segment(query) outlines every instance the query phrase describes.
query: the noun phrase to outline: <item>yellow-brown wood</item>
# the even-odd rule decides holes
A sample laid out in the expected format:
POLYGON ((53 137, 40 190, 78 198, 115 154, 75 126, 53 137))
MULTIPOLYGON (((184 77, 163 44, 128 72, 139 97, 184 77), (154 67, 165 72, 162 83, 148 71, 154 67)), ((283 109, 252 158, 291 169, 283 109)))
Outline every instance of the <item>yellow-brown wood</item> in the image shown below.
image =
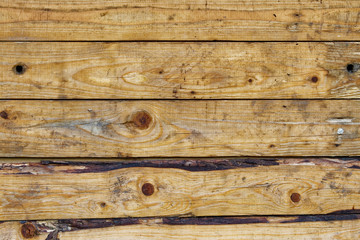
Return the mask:
POLYGON ((359 234, 360 220, 354 221, 317 222, 280 224, 282 223, 270 223, 238 225, 192 226, 193 225, 175 226, 167 225, 163 226, 159 225, 125 226, 69 232, 63 232, 58 235, 61 240, 71 240, 75 239, 82 240, 100 240, 104 239, 111 240, 138 240, 169 239, 186 240, 190 239, 195 240, 234 240, 257 239, 261 240, 268 239, 276 240, 301 239, 305 240, 312 239, 325 239, 323 240, 334 239, 344 240, 353 239, 360 239, 360 232, 359 234))
POLYGON ((182 1, 132 0, 118 0, 114 1, 102 0, 65 1, 61 0, 41 0, 35 1, 15 0, 0 2, 0 39, 10 41, 17 40, 59 40, 63 41, 70 40, 201 40, 232 40, 261 41, 278 40, 282 41, 313 40, 360 40, 359 14, 360 4, 359 0, 323 0, 319 1, 307 0, 260 0, 255 2, 251 0, 236 1, 230 0, 188 0, 182 1))
POLYGON ((192 99, 196 98, 203 99, 236 99, 325 98, 360 98, 360 92, 360 56, 360 43, 258 43, 108 43, 47 43, 0 43, 0 83, 1 87, 0 98, 23 99, 76 99, 80 98, 103 99, 192 99), (350 64, 354 67, 350 72, 347 68, 350 64), (18 65, 24 69, 15 70, 18 65))
POLYGON ((230 218, 205 219, 205 225, 197 225, 203 220, 186 219, 180 220, 185 223, 190 222, 187 224, 173 225, 168 223, 169 219, 164 218, 148 219, 136 219, 129 221, 131 225, 124 224, 119 224, 122 220, 119 219, 89 220, 34 221, 22 224, 18 222, 5 222, 0 224, 0 240, 24 240, 28 239, 39 240, 51 240, 55 239, 66 240, 82 239, 87 240, 136 240, 173 239, 186 240, 190 239, 197 240, 213 240, 217 239, 227 240, 250 239, 274 239, 272 240, 287 239, 305 240, 312 239, 357 239, 360 237, 359 232, 360 222, 358 215, 340 215, 337 217, 325 217, 321 216, 307 217, 262 217, 257 219, 261 222, 256 222, 256 218, 230 218), (225 221, 222 223, 210 223, 213 221, 225 221))
POLYGON ((222 100, 206 101, 202 100, 160 101, 22 101, 0 101, 0 157, 175 157, 245 156, 355 156, 360 154, 359 138, 360 101, 356 100, 247 100, 222 100))
POLYGON ((214 216, 247 215, 284 215, 307 214, 324 214, 340 211, 350 211, 360 208, 360 195, 358 185, 360 178, 359 161, 332 159, 282 159, 275 161, 245 160, 237 162, 211 161, 207 164, 190 160, 182 162, 177 166, 159 161, 152 167, 140 167, 142 162, 127 165, 117 164, 46 164, 25 163, 13 164, 2 164, 0 175, 0 220, 19 220, 44 219, 141 217, 158 216, 214 216))

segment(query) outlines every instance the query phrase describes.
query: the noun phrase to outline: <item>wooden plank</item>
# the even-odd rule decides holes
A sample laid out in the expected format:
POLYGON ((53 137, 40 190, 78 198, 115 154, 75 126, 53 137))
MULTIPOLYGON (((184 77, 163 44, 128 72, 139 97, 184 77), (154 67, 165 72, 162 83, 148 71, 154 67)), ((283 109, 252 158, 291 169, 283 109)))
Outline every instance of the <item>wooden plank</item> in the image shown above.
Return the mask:
POLYGON ((360 40, 359 16, 360 2, 356 0, 323 0, 319 1, 307 0, 259 0, 255 2, 251 0, 236 1, 232 0, 187 0, 181 1, 171 0, 166 2, 153 0, 118 0, 114 1, 102 0, 65 1, 59 0, 41 0, 35 1, 16 0, 0 2, 0 40, 14 41, 35 40, 39 41, 50 40, 83 40, 88 41, 117 40, 223 40, 264 41, 275 40, 279 41, 320 40, 360 40))
POLYGON ((17 222, 4 222, 0 224, 0 240, 7 240, 34 239, 39 240, 72 239, 101 240, 106 239, 123 240, 134 240, 173 239, 190 239, 197 240, 220 239, 228 240, 249 239, 272 239, 276 240, 281 239, 357 239, 360 237, 359 230, 360 222, 359 215, 316 216, 274 217, 236 217, 208 218, 147 218, 113 219, 79 220, 80 219, 52 221, 31 221, 23 223, 17 222))
POLYGON ((290 100, 224 100, 206 101, 202 100, 160 101, 63 101, 14 100, 14 101, 0 101, 0 157, 200 157, 223 156, 355 156, 360 154, 359 141, 360 100, 304 100, 300 101, 290 100))
POLYGON ((57 162, 2 164, 0 171, 0 220, 22 220, 76 218, 99 218, 173 216, 212 216, 324 214, 338 212, 359 212, 360 204, 359 182, 360 178, 360 162, 356 159, 288 159, 266 160, 262 159, 208 160, 147 161, 108 163, 83 163, 57 162))
POLYGON ((0 98, 5 99, 142 99, 150 98, 155 99, 215 99, 247 99, 254 98, 258 99, 341 98, 360 98, 360 43, 278 43, 227 43, 221 42, 211 43, 51 43, 0 43, 0 83, 1 87, 0 98))

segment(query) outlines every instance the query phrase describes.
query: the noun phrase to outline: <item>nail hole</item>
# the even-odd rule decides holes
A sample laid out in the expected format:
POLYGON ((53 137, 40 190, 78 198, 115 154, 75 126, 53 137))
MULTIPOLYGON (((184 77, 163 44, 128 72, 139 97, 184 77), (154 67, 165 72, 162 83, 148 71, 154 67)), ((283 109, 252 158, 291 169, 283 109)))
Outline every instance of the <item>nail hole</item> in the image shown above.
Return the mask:
POLYGON ((254 81, 252 79, 248 79, 248 82, 251 83, 254 81))
POLYGON ((313 83, 317 83, 318 81, 318 77, 317 76, 313 76, 311 79, 311 80, 313 83))
POLYGON ((24 223, 26 224, 22 225, 21 230, 21 234, 22 234, 24 238, 33 238, 36 234, 36 229, 34 225, 30 223, 24 223))
POLYGON ((360 65, 355 63, 356 64, 348 64, 346 67, 346 69, 348 73, 353 73, 357 72, 360 68, 360 65))
POLYGON ((287 106, 285 105, 282 106, 283 108, 287 108, 287 106))
POLYGON ((347 67, 347 71, 351 73, 353 73, 354 69, 354 65, 352 64, 348 64, 347 67))
POLYGON ((100 205, 102 208, 106 207, 106 203, 105 202, 101 202, 100 205))
POLYGON ((8 119, 8 115, 6 111, 2 111, 1 113, 0 111, 0 117, 4 119, 8 119))
POLYGON ((153 185, 150 183, 145 183, 144 185, 143 183, 142 190, 142 191, 145 196, 150 196, 154 193, 154 189, 155 190, 153 185))
POLYGON ((274 148, 275 146, 276 145, 272 144, 268 146, 271 148, 274 148))
POLYGON ((192 91, 189 93, 194 94, 195 94, 195 91, 192 91))
POLYGON ((16 65, 13 67, 13 69, 14 73, 18 75, 24 74, 27 68, 25 64, 20 63, 16 65))
POLYGON ((298 202, 301 200, 301 197, 299 193, 292 193, 290 197, 292 201, 293 202, 297 203, 298 202))

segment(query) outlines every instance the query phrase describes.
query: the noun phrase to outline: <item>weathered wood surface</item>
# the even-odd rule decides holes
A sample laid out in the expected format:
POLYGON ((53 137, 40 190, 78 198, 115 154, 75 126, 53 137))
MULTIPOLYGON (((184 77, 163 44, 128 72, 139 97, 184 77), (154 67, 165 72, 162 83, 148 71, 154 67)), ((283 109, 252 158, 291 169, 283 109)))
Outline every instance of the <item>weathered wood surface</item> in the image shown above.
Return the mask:
POLYGON ((110 1, 106 0, 85 0, 81 1, 43 0, 34 1, 20 0, 2 1, 0 5, 0 40, 15 41, 35 40, 39 41, 48 40, 97 40, 196 40, 222 40, 263 41, 278 40, 282 41, 315 40, 360 40, 359 12, 360 4, 359 0, 322 0, 318 1, 308 0, 261 0, 257 1, 249 0, 238 1, 228 0, 193 0, 177 1, 137 0, 133 1, 123 0, 110 1))
POLYGON ((0 43, 0 83, 1 87, 0 98, 5 99, 89 99, 159 99, 229 99, 233 98, 240 99, 276 99, 287 98, 291 99, 308 98, 360 98, 360 43, 281 43, 277 42, 269 43, 127 43, 47 43, 0 43), (25 67, 17 72, 16 65, 25 67))
POLYGON ((27 239, 42 240, 65 240, 69 239, 100 240, 136 240, 173 239, 213 240, 217 239, 227 240, 250 239, 272 239, 276 240, 283 239, 327 239, 359 239, 360 216, 355 214, 350 215, 314 216, 272 217, 239 217, 209 218, 145 218, 111 219, 81 220, 37 221, 31 221, 23 223, 17 222, 4 222, 0 224, 0 240, 23 240, 27 239))
POLYGON ((63 240, 72 239, 101 240, 105 239, 110 240, 134 240, 173 239, 189 239, 200 240, 217 239, 221 240, 256 239, 300 239, 359 239, 360 216, 355 214, 348 215, 320 216, 269 217, 245 217, 203 218, 145 218, 111 219, 81 220, 37 221, 31 221, 23 223, 17 222, 4 222, 0 224, 0 240, 23 240, 27 239, 42 240, 54 240, 58 239, 63 240))
POLYGON ((304 100, 300 101, 290 100, 223 100, 207 101, 201 100, 157 101, 53 101, 23 100, 25 101, 0 101, 0 157, 7 157, 200 157, 223 156, 355 156, 360 154, 359 138, 360 100, 304 100))
POLYGON ((222 159, 206 161, 201 160, 147 161, 108 163, 53 163, 49 162, 35 163, 2 164, 0 172, 0 220, 20 220, 86 218, 147 217, 158 216, 199 216, 268 215, 324 214, 336 212, 357 212, 360 207, 360 192, 358 186, 360 179, 360 161, 348 159, 310 159, 279 159, 275 160, 253 159, 222 159))

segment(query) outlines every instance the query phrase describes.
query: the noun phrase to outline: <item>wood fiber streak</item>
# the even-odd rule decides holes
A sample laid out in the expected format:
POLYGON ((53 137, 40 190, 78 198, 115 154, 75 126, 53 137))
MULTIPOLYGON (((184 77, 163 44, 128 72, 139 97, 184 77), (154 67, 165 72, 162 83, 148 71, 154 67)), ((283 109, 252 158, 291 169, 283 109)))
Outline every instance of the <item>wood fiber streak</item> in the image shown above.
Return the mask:
POLYGON ((360 154, 359 137, 360 101, 355 100, 224 100, 206 101, 202 100, 156 101, 36 101, 0 101, 0 111, 4 113, 0 120, 0 157, 200 157, 223 156, 355 156, 360 154))
POLYGON ((22 41, 33 40, 40 41, 49 40, 74 41, 83 40, 87 41, 152 40, 203 40, 276 41, 323 40, 359 40, 360 33, 359 20, 360 1, 356 0, 322 0, 318 1, 308 0, 285 0, 275 1, 261 0, 257 1, 249 0, 238 1, 228 0, 206 0, 196 1, 192 0, 178 1, 137 0, 133 1, 123 0, 110 1, 106 0, 88 0, 78 1, 44 0, 32 1, 17 0, 0 2, 0 40, 15 41, 22 41))
MULTIPOLYGON (((85 164, 44 164, 34 163, 2 164, 0 172, 0 220, 16 220, 94 218, 182 216, 281 215, 318 214, 356 212, 360 207, 360 193, 358 187, 358 183, 360 179, 359 161, 335 159, 282 159, 275 161, 278 165, 262 165, 251 167, 236 167, 232 169, 211 171, 194 171, 175 168, 161 168, 162 163, 158 162, 158 167, 129 167, 98 171, 96 167, 85 164), (149 194, 145 194, 143 186, 148 183, 153 186, 154 191, 149 194), (299 194, 299 201, 293 201, 292 194, 299 194)), ((307 217, 296 221, 317 221, 316 218, 307 217)), ((185 222, 170 220, 167 224, 185 224, 185 222)), ((189 160, 186 166, 192 166, 193 162, 189 160)), ((201 219, 196 223, 201 224, 201 219)))
POLYGON ((145 99, 283 99, 325 98, 360 98, 360 46, 359 42, 349 43, 277 43, 128 43, 75 43, 0 43, 0 98, 5 99, 145 99), (23 67, 22 72, 15 71, 18 65, 23 67), (354 69, 349 72, 347 68, 350 63, 354 69))

